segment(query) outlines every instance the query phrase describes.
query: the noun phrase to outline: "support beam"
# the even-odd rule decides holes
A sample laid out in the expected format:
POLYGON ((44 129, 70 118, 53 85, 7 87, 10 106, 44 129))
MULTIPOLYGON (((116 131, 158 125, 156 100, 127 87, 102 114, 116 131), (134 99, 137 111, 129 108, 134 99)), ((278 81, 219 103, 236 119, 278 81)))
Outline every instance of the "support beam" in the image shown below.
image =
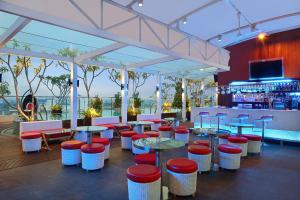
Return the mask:
POLYGON ((182 120, 185 121, 186 121, 186 102, 187 104, 186 99, 187 92, 186 87, 186 79, 184 78, 182 78, 182 120))
POLYGON ((26 18, 20 17, 18 17, 16 21, 2 34, 0 36, 0 48, 4 47, 6 43, 10 41, 13 37, 27 25, 31 20, 26 18))
POLYGON ((73 63, 70 64, 71 73, 70 78, 72 83, 70 91, 71 99, 71 128, 73 129, 77 127, 77 117, 78 113, 77 108, 77 99, 78 95, 77 90, 77 64, 73 63))
POLYGON ((121 48, 126 47, 127 45, 123 43, 115 43, 108 46, 92 51, 78 56, 74 58, 74 61, 77 63, 79 63, 88 59, 94 58, 94 57, 108 53, 112 51, 117 50, 121 48))
POLYGON ((132 64, 127 66, 128 69, 139 68, 140 68, 153 65, 157 64, 171 61, 177 60, 180 58, 170 57, 172 56, 168 56, 166 57, 160 58, 144 62, 132 64))
POLYGON ((128 72, 126 68, 123 68, 121 71, 121 96, 122 100, 121 105, 121 113, 122 123, 127 123, 127 116, 128 98, 128 72))
POLYGON ((159 73, 156 78, 157 83, 156 86, 156 108, 157 106, 156 111, 156 115, 160 117, 158 118, 161 118, 162 110, 162 93, 161 95, 162 89, 162 77, 159 73))

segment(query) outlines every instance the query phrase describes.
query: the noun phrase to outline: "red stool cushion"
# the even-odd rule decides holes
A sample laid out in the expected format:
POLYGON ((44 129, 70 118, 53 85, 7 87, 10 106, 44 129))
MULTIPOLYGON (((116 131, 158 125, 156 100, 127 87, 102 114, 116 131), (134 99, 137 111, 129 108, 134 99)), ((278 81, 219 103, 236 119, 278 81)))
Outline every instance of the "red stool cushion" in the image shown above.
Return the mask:
POLYGON ((218 137, 222 139, 229 139, 227 138, 231 135, 227 134, 220 134, 218 137))
POLYGON ((245 137, 239 136, 230 136, 229 138, 228 136, 228 141, 232 143, 247 143, 248 141, 249 140, 245 137))
POLYGON ((121 131, 120 133, 122 137, 133 137, 131 136, 138 134, 136 132, 132 131, 121 131))
POLYGON ((120 129, 131 129, 131 126, 129 125, 120 125, 122 126, 118 126, 115 128, 120 129))
POLYGON ((139 164, 128 168, 127 171, 127 178, 134 182, 141 183, 148 183, 156 181, 161 177, 161 172, 159 168, 151 165, 143 164, 139 164))
POLYGON ((218 145, 218 147, 217 147, 220 152, 222 152, 232 154, 238 154, 242 152, 242 148, 241 147, 227 144, 220 144, 222 145, 218 145))
POLYGON ((161 120, 146 120, 144 121, 149 121, 154 123, 157 124, 164 122, 161 120))
POLYGON ((154 153, 147 153, 145 154, 140 154, 135 156, 134 161, 135 163, 140 164, 145 164, 154 165, 156 164, 155 155, 154 153))
POLYGON ((85 153, 100 153, 104 151, 105 150, 105 146, 102 144, 97 143, 93 143, 91 144, 86 144, 81 146, 81 151, 85 153))
POLYGON ((188 148, 188 152, 192 153, 193 154, 206 155, 211 153, 211 151, 209 147, 201 145, 193 144, 191 145, 189 145, 188 148))
POLYGON ((171 131, 174 129, 170 126, 160 126, 159 129, 159 131, 171 131))
POLYGON ((134 135, 130 138, 132 138, 132 142, 133 141, 144 138, 149 138, 149 136, 144 134, 136 134, 138 135, 134 135))
POLYGON ((183 129, 184 128, 179 128, 175 130, 175 133, 180 134, 185 134, 189 133, 189 130, 185 128, 183 129))
POLYGON ((27 133, 22 133, 21 138, 22 139, 34 139, 41 138, 41 133, 39 132, 25 132, 27 133))
POLYGON ((171 159, 167 161, 167 169, 173 172, 180 173, 192 173, 196 171, 197 171, 198 167, 196 162, 192 160, 185 158, 174 158, 176 159, 171 159))
POLYGON ((144 132, 144 134, 149 136, 150 137, 159 137, 159 133, 154 131, 146 131, 148 132, 144 132))
POLYGON ((99 143, 105 145, 105 146, 110 144, 110 142, 108 138, 92 138, 92 143, 99 143))
POLYGON ((111 124, 100 124, 96 126, 102 126, 108 128, 109 130, 114 129, 115 129, 115 126, 111 124))
POLYGON ((72 150, 75 149, 80 149, 83 144, 85 144, 84 142, 77 140, 71 140, 67 141, 61 143, 61 148, 66 149, 72 150))
POLYGON ((257 135, 249 134, 243 134, 243 138, 244 137, 251 141, 261 141, 262 137, 257 135))
POLYGON ((193 144, 205 146, 209 147, 209 141, 207 140, 197 140, 193 142, 193 144))

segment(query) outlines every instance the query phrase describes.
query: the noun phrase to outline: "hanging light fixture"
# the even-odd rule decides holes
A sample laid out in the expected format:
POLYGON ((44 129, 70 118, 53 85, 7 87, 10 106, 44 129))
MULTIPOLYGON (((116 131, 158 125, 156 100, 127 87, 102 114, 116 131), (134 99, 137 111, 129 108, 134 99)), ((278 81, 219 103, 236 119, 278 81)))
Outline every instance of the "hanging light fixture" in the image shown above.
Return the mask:
POLYGON ((187 24, 187 18, 185 16, 182 20, 183 24, 187 24))
POLYGON ((143 6, 143 0, 138 0, 138 6, 141 7, 143 6))

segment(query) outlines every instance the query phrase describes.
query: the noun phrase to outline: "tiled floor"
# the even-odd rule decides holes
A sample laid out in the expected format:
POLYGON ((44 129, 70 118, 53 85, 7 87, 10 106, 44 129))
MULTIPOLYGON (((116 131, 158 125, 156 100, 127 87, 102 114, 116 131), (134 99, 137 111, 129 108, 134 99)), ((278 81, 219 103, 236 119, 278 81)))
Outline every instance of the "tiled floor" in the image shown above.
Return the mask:
MULTIPOLYGON (((40 162, 0 171, 0 199, 7 199, 11 200, 18 199, 22 200, 49 199, 49 200, 62 199, 78 200, 83 199, 120 200, 127 199, 126 169, 133 164, 133 155, 128 151, 121 150, 119 140, 114 140, 111 151, 111 156, 109 160, 105 162, 105 167, 101 170, 87 173, 78 166, 70 167, 61 167, 60 159, 48 160, 40 160, 40 162)), ((249 156, 242 160, 241 167, 238 171, 228 171, 222 170, 198 175, 197 192, 195 199, 204 200, 275 200, 298 200, 300 195, 299 184, 300 186, 300 148, 288 146, 271 145, 264 148, 263 153, 259 156, 249 156)), ((172 157, 187 156, 186 148, 164 152, 162 157, 164 161, 172 157)), ((59 149, 55 148, 50 152, 44 152, 29 154, 26 155, 27 159, 34 157, 47 157, 59 154, 59 149)), ((4 148, 11 149, 15 149, 14 157, 20 157, 20 146, 10 146, 8 145, 4 148)), ((8 157, 2 154, 9 154, 9 151, 4 151, 1 145, 0 156, 2 160, 8 157)), ((194 199, 191 197, 172 197, 169 199, 194 199)), ((164 174, 164 184, 168 183, 164 174)), ((12 143, 16 145, 18 142, 12 143)))

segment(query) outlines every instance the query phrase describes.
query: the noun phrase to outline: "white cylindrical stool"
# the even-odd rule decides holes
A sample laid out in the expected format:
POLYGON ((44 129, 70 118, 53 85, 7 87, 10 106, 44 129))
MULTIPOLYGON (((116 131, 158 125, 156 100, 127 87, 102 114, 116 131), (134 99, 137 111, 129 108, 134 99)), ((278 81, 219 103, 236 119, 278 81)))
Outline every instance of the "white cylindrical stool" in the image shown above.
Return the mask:
POLYGON ((113 137, 114 129, 106 129, 108 130, 101 131, 100 134, 101 138, 105 138, 112 139, 113 137))
POLYGON ((240 136, 232 136, 228 137, 228 144, 231 145, 237 145, 241 147, 242 149, 242 157, 247 156, 247 155, 248 139, 244 137, 240 136))
POLYGON ((92 143, 99 143, 104 145, 105 147, 105 154, 104 158, 107 159, 109 158, 110 146, 110 142, 108 138, 92 138, 92 143))
POLYGON ((174 158, 176 159, 171 159, 167 161, 167 168, 168 176, 169 192, 175 195, 184 196, 195 195, 196 191, 197 179, 197 171, 198 169, 197 164, 195 161, 185 158, 174 158))
POLYGON ((184 128, 178 128, 180 129, 176 129, 175 132, 175 139, 178 140, 183 141, 186 145, 189 141, 189 130, 185 129, 186 128, 182 129, 184 128))
POLYGON ((132 136, 137 134, 136 132, 132 131, 122 131, 120 132, 121 138, 121 143, 122 149, 131 149, 132 147, 132 140, 131 138, 132 136))
POLYGON ((257 135, 249 134, 243 134, 243 138, 244 137, 248 139, 248 144, 247 151, 248 153, 252 153, 256 154, 260 153, 261 149, 261 143, 262 137, 257 135))
POLYGON ((218 144, 228 144, 228 137, 231 135, 227 134, 221 134, 219 135, 218 136, 218 144))
POLYGON ((35 132, 29 132, 27 133, 22 133, 21 137, 22 143, 22 148, 23 152, 28 152, 39 151, 41 148, 41 133, 35 132))
POLYGON ((82 155, 82 168, 86 170, 95 170, 103 168, 104 164, 104 161, 105 149, 104 145, 97 143, 91 143, 93 144, 88 144, 82 145, 81 149, 82 155))
POLYGON ((144 134, 149 136, 150 137, 159 137, 159 132, 153 131, 148 131, 144 132, 144 134))
POLYGON ((219 155, 219 164, 221 168, 232 170, 235 170, 240 168, 240 162, 241 158, 242 148, 236 145, 222 144, 220 145, 218 145, 219 155))
POLYGON ((198 167, 198 172, 202 172, 209 171, 211 167, 211 150, 209 147, 197 144, 193 144, 188 146, 188 158, 195 161, 197 163, 198 167))
POLYGON ((173 134, 172 134, 173 132, 173 128, 170 126, 161 126, 160 125, 159 130, 160 137, 171 138, 173 134))
POLYGON ((66 141, 62 143, 61 144, 61 159, 62 165, 76 165, 81 163, 81 147, 84 143, 82 141, 76 140, 69 140, 71 141, 66 141))
POLYGON ((150 121, 154 123, 155 124, 151 124, 151 130, 154 131, 158 131, 160 126, 161 126, 162 120, 152 120, 150 121))
POLYGON ((87 142, 87 132, 85 131, 78 131, 80 132, 76 132, 74 135, 74 140, 78 140, 83 142, 87 142))
POLYGON ((127 169, 128 194, 128 196, 129 200, 159 200, 161 195, 161 172, 159 168, 155 166, 144 164, 138 164, 127 169))
POLYGON ((149 153, 149 149, 145 150, 144 149, 140 149, 134 146, 134 141, 144 138, 149 138, 149 136, 144 134, 136 134, 138 135, 134 135, 131 137, 132 141, 132 153, 135 154, 142 154, 149 153))

